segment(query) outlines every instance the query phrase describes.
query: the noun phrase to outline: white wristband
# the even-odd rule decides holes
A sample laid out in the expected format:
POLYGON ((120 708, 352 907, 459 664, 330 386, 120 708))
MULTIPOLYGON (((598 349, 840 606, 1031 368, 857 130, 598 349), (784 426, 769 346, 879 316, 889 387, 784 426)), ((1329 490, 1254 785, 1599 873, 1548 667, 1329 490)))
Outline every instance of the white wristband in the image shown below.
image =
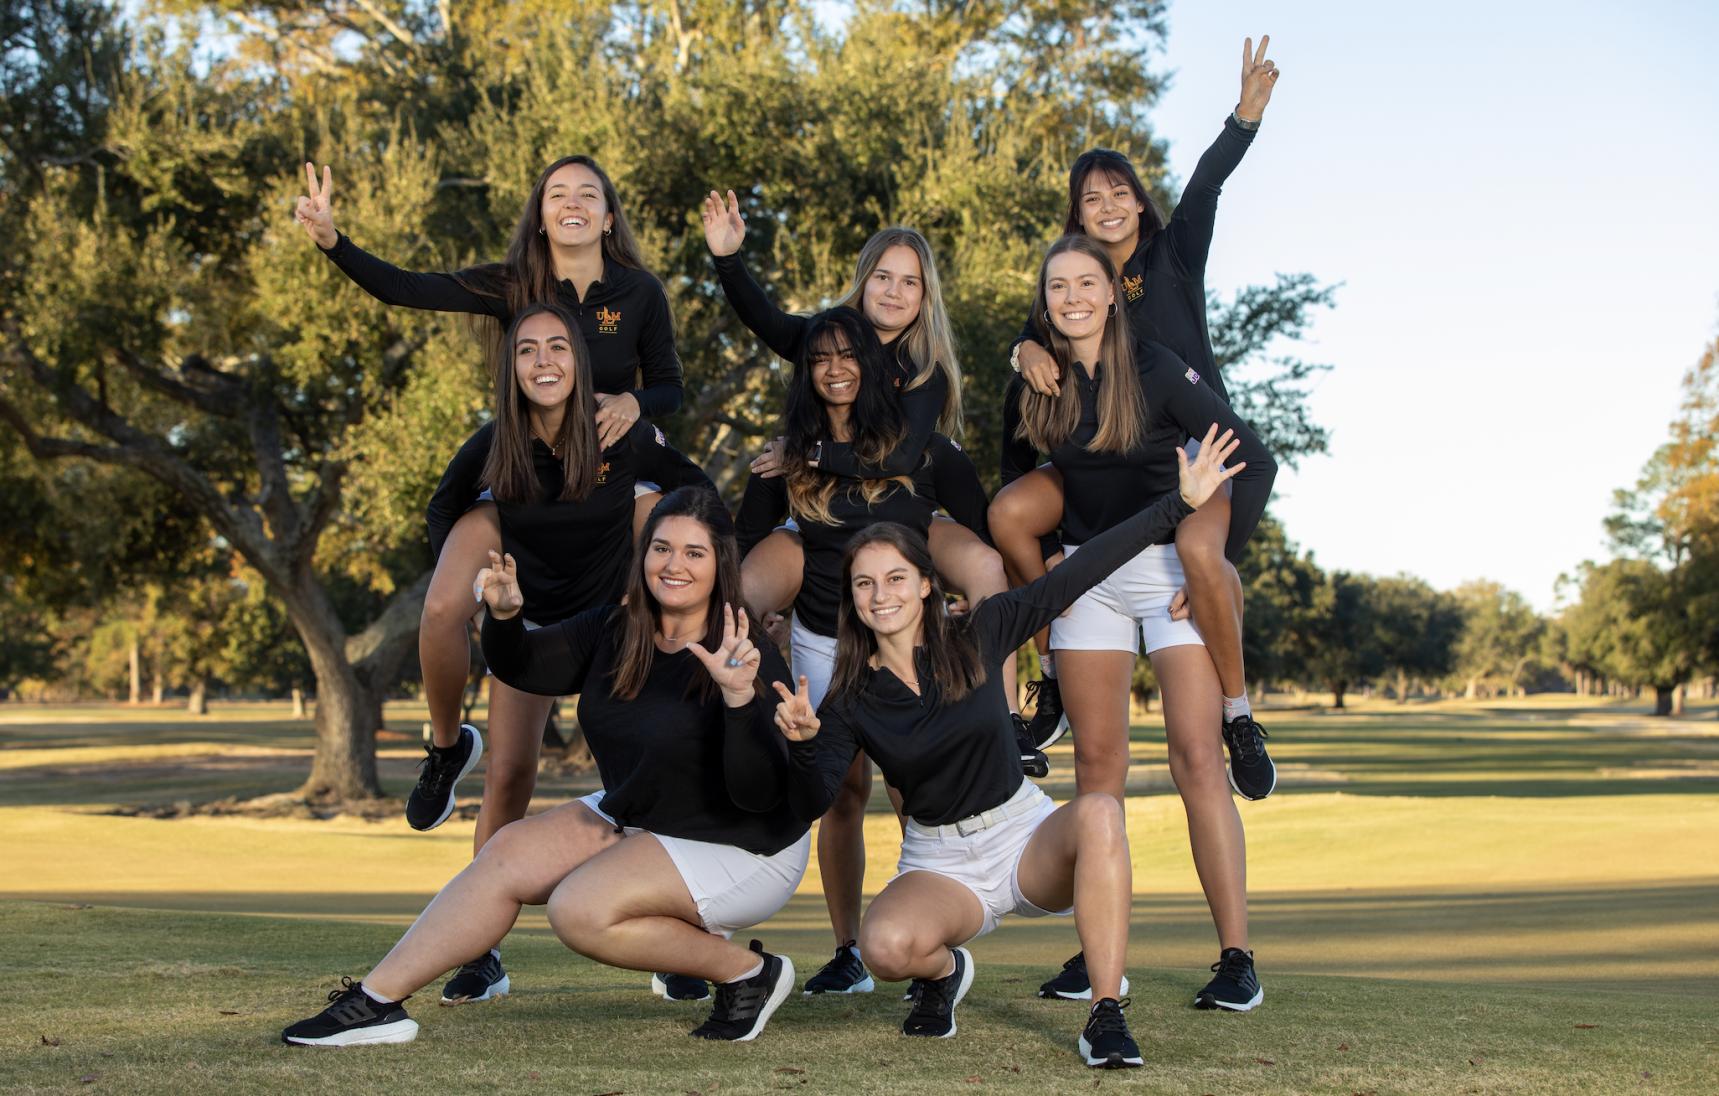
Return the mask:
POLYGON ((1017 341, 1011 350, 1009 360, 1010 365, 1013 371, 1018 374, 1022 371, 1019 359, 1021 347, 1024 341, 1017 341))

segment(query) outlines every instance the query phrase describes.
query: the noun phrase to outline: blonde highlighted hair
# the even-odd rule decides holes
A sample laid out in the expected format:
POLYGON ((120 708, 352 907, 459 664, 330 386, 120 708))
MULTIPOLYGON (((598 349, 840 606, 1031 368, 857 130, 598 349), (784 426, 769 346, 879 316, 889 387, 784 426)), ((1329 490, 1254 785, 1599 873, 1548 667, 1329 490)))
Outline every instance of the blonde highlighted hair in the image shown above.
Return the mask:
POLYGON ((952 437, 959 436, 962 423, 962 378, 951 324, 943 299, 940 279, 930 244, 920 231, 902 226, 892 226, 875 233, 862 248, 857 260, 854 281, 836 304, 863 312, 864 288, 881 263, 884 253, 893 246, 905 246, 915 253, 921 268, 922 297, 918 317, 897 337, 917 371, 905 389, 922 386, 939 369, 948 381, 948 394, 938 422, 939 431, 952 437))

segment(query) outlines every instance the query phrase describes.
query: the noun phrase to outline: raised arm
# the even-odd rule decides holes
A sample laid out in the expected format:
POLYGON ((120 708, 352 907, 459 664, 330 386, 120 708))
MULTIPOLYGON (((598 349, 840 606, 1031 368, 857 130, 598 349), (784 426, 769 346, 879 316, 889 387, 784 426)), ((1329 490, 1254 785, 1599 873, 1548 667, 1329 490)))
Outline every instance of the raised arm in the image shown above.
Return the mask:
POLYGON ((438 559, 448 536, 457 520, 475 504, 481 491, 481 477, 494 433, 494 423, 489 423, 481 428, 461 446, 447 467, 426 508, 426 520, 433 559, 438 559))
POLYGON ((1212 425, 1233 433, 1239 446, 1235 457, 1247 465, 1232 483, 1230 529, 1224 554, 1232 562, 1238 562, 1269 501, 1277 469, 1277 463, 1254 432, 1210 386, 1199 382, 1198 374, 1166 348, 1154 347, 1149 353, 1156 356, 1155 363, 1142 373, 1142 383, 1150 416, 1167 416, 1189 437, 1203 436, 1212 425))
POLYGON ((899 393, 898 400, 904 423, 905 433, 901 442, 875 465, 861 461, 854 452, 851 444, 825 440, 819 470, 838 476, 853 479, 872 479, 911 475, 919 468, 948 398, 948 378, 941 369, 936 369, 922 385, 899 393))
POLYGON ((973 613, 973 626, 987 662, 1000 661, 1074 603, 1081 595, 1149 546, 1169 540, 1179 522, 1210 497, 1221 485, 1242 470, 1239 462, 1226 469, 1220 465, 1235 452, 1235 442, 1228 433, 1219 436, 1215 428, 1206 431, 1200 452, 1191 464, 1179 448, 1180 490, 1163 497, 1125 521, 1096 536, 1044 576, 1031 583, 985 600, 973 613))
POLYGON ((744 325, 756 335, 778 356, 791 362, 799 362, 808 318, 785 313, 771 301, 752 277, 741 256, 740 249, 745 237, 745 221, 739 210, 734 192, 729 190, 725 200, 714 191, 706 197, 701 214, 720 283, 726 296, 744 325))
POLYGON ((522 620, 523 597, 518 588, 515 563, 511 554, 500 556, 491 551, 491 566, 480 572, 476 584, 482 589, 487 611, 482 628, 482 649, 487 664, 497 679, 514 688, 539 695, 562 696, 583 691, 596 642, 612 624, 613 606, 591 609, 553 625, 528 631, 522 620))

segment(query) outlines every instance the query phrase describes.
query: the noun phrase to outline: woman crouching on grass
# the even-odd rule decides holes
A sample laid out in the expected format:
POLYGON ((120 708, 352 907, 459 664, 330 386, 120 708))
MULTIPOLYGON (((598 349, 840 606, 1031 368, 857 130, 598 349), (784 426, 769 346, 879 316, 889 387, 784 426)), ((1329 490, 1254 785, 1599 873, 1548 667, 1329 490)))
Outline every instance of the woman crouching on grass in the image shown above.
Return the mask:
POLYGON ((412 1041, 418 1029, 402 1002, 455 964, 500 942, 526 904, 546 904, 549 924, 566 946, 602 963, 642 971, 672 969, 716 983, 715 1006, 694 1037, 742 1041, 755 1039, 794 984, 794 966, 784 957, 738 946, 730 935, 776 914, 797 887, 809 858, 808 822, 798 821, 786 798, 787 749, 770 725, 778 702, 769 685, 786 690, 787 670, 771 645, 761 644, 742 609, 737 546, 728 512, 709 489, 680 488, 654 507, 639 538, 624 604, 585 611, 554 625, 527 632, 513 559, 496 557, 479 577, 488 611, 483 631, 484 655, 499 678, 524 691, 546 695, 580 694, 577 714, 606 790, 503 827, 441 892, 382 961, 357 983, 346 977, 322 1013, 284 1029, 286 1043, 331 1046, 412 1041))
POLYGON ((1176 525, 1245 465, 1222 468, 1238 443, 1211 427, 1193 464, 1179 451, 1179 490, 1095 537, 1046 577, 985 600, 961 623, 949 617, 924 538, 902 526, 883 522, 856 535, 845 550, 835 674, 828 697, 814 713, 804 677, 793 695, 783 685, 775 720, 790 743, 789 801, 799 818, 814 819, 827 809, 858 751, 866 752, 900 793, 907 820, 897 875, 870 905, 860 926, 860 947, 873 973, 887 980, 913 979, 913 1007, 902 1027, 907 1036, 949 1037, 956 1033, 954 1011, 973 981, 973 960, 961 944, 994 928, 1004 914, 1074 913, 1096 1000, 1078 1042, 1085 1064, 1109 1069, 1143 1063, 1122 1013, 1121 985, 1132 893, 1131 870, 1121 802, 1102 792, 1082 794, 1060 808, 1023 776, 999 667, 1023 641, 1145 548, 1173 536, 1176 525))

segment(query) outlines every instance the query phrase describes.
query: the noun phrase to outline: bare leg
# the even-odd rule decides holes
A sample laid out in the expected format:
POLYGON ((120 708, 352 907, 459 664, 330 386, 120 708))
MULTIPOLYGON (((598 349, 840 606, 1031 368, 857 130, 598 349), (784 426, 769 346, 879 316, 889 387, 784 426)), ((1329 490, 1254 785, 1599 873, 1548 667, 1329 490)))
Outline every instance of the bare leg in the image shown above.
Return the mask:
MULTIPOLYGON (((997 550, 1003 559, 1007 576, 1012 586, 1023 586, 1044 575, 1047 570, 1040 538, 1054 532, 1062 520, 1063 494, 1060 473, 1046 465, 1022 476, 1000 490, 993 499, 988 512, 988 521, 997 550)), ((1042 655, 1050 652, 1047 627, 1035 635, 1035 645, 1042 655)))
POLYGON ((1128 698, 1135 656, 1132 652, 1062 649, 1056 653, 1060 679, 1080 682, 1080 687, 1063 690, 1063 701, 1071 725, 1078 728, 1074 742, 1076 785, 1078 794, 1101 792, 1124 803, 1129 757, 1128 698))
POLYGON ((871 761, 862 753, 855 758, 832 804, 819 823, 817 851, 821 880, 832 927, 838 946, 858 937, 866 858, 863 835, 864 818, 871 791, 871 761))
POLYGON ((455 523, 438 559, 421 616, 419 643, 423 689, 429 712, 433 744, 446 749, 458 741, 463 696, 471 666, 469 624, 478 606, 471 587, 479 571, 489 565, 488 552, 502 550, 496 505, 487 502, 476 505, 455 523))
POLYGON ((1170 771, 1185 807, 1194 862, 1223 948, 1248 948, 1245 833, 1227 781, 1220 729, 1221 703, 1217 674, 1203 646, 1189 644, 1163 648, 1150 655, 1162 691, 1170 771))
MULTIPOLYGON (((969 529, 953 521, 939 517, 931 522, 928 543, 934 563, 947 584, 960 591, 974 608, 984 599, 1005 592, 1010 586, 1000 555, 969 529)), ((1015 659, 1009 658, 1003 661, 1002 681, 1011 711, 1018 713, 1015 659)))
POLYGON ((955 961, 950 949, 972 938, 983 927, 983 910, 976 896, 963 885, 928 871, 911 871, 890 883, 872 902, 860 932, 860 946, 868 966, 879 977, 889 982, 917 978, 936 979, 950 975, 955 961))
POLYGON ((1022 893, 1039 908, 1054 911, 1074 907, 1076 925, 1090 977, 1093 1001, 1107 997, 1120 1000, 1132 895, 1132 877, 1122 804, 1106 793, 1085 793, 1061 807, 1043 821, 1026 846, 1018 871, 1022 893))
POLYGON ((756 545, 742 563, 743 594, 749 610, 756 619, 762 620, 766 613, 785 611, 798 594, 804 569, 804 551, 798 534, 787 530, 777 529, 756 545))
POLYGON ((548 919, 555 933, 566 945, 581 954, 608 965, 642 971, 673 969, 680 973, 717 982, 733 980, 749 972, 758 962, 757 955, 725 938, 705 930, 692 897, 668 853, 652 834, 635 834, 591 858, 560 882, 548 900, 548 919))
POLYGON ((1190 608, 1216 669, 1224 696, 1239 697, 1247 690, 1242 645, 1242 597, 1239 576, 1223 554, 1229 526, 1230 507, 1228 498, 1220 493, 1179 525, 1176 536, 1177 553, 1184 569, 1190 608))
POLYGON ((424 987, 446 971, 498 944, 516 921, 521 905, 542 903, 569 872, 621 838, 600 817, 580 803, 570 803, 500 830, 473 862, 444 887, 384 959, 362 980, 371 991, 390 1000, 400 1000, 424 987))
POLYGON ((492 835, 509 823, 524 817, 534 791, 543 727, 554 698, 523 693, 493 678, 490 683, 489 720, 489 745, 483 795, 474 836, 474 852, 481 850, 492 835))

